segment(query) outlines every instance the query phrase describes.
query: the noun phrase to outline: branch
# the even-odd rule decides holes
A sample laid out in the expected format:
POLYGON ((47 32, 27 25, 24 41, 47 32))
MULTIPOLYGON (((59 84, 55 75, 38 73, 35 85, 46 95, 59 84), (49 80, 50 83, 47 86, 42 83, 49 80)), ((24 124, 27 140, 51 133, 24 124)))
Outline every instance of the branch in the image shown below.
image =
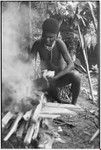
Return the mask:
POLYGON ((88 2, 92 16, 93 20, 93 25, 94 23, 95 30, 97 30, 96 19, 94 15, 93 7, 92 6, 91 2, 88 2))
POLYGON ((100 130, 98 128, 97 130, 92 137, 89 142, 91 143, 98 135, 100 132, 100 130))
POLYGON ((94 102, 93 90, 91 82, 90 74, 89 70, 89 66, 86 54, 84 44, 84 39, 82 34, 81 33, 80 27, 78 23, 78 30, 81 43, 82 48, 85 61, 85 62, 87 69, 88 79, 90 88, 91 94, 93 101, 94 102))

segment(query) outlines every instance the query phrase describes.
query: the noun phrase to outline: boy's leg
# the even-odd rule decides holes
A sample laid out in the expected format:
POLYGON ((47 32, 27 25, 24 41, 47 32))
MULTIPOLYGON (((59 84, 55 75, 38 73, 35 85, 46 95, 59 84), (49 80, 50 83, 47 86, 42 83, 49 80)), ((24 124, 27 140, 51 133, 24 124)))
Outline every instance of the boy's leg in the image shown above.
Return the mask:
POLYGON ((56 89, 55 85, 53 89, 53 87, 48 88, 47 91, 48 93, 47 98, 51 100, 52 102, 57 101, 58 103, 62 103, 61 102, 58 97, 57 87, 56 89))
POLYGON ((53 86, 53 83, 52 85, 50 81, 50 85, 48 88, 47 80, 42 77, 43 78, 39 78, 33 81, 34 87, 35 85, 36 90, 46 92, 47 90, 47 95, 46 93, 47 99, 51 99, 51 102, 53 100, 54 101, 58 101, 60 103, 59 99, 58 98, 57 86, 56 88, 55 83, 53 86))
POLYGON ((55 87, 62 87, 71 83, 71 87, 72 97, 72 104, 76 104, 77 100, 80 90, 80 84, 81 78, 80 80, 80 75, 77 71, 73 71, 65 75, 59 79, 55 81, 55 87))
POLYGON ((72 104, 76 105, 75 104, 77 103, 77 99, 79 95, 80 91, 80 87, 81 79, 79 74, 74 73, 72 81, 71 91, 72 93, 72 104))
POLYGON ((59 79, 53 82, 55 83, 51 84, 50 88, 47 89, 47 84, 46 80, 42 78, 40 79, 38 79, 34 81, 35 83, 34 82, 35 87, 39 90, 46 91, 48 92, 48 96, 53 98, 55 100, 59 102, 60 104, 61 102, 58 97, 57 87, 58 89, 58 87, 62 87, 71 83, 72 85, 71 84, 72 99, 72 104, 76 104, 77 100, 80 90, 80 76, 78 72, 77 71, 73 71, 65 75, 59 79))

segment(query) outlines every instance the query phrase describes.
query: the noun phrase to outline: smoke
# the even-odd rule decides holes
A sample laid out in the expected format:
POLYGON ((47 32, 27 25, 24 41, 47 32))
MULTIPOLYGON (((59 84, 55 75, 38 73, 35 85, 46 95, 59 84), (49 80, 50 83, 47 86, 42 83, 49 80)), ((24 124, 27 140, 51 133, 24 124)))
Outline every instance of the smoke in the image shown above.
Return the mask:
MULTIPOLYGON (((7 7, 5 11, 3 12, 2 17, 2 103, 5 108, 7 103, 7 106, 9 102, 5 102, 10 100, 11 103, 13 101, 19 103, 22 98, 29 96, 31 97, 32 95, 32 80, 30 79, 33 79, 35 74, 34 75, 34 70, 33 63, 28 54, 28 48, 30 44, 30 31, 31 33, 30 24, 30 20, 29 13, 30 11, 28 7, 23 5, 24 6, 19 7, 18 3, 14 2, 9 2, 7 7)), ((36 17, 37 16, 36 12, 31 11, 36 15, 34 16, 36 17)))

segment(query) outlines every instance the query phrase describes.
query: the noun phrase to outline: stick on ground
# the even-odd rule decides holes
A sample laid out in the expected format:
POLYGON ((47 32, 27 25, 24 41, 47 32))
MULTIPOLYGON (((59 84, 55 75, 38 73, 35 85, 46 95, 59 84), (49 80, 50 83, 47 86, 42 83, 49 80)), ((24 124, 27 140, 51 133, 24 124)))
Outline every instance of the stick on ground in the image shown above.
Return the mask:
POLYGON ((89 142, 91 142, 97 137, 100 132, 100 130, 98 128, 97 130, 93 135, 89 142))

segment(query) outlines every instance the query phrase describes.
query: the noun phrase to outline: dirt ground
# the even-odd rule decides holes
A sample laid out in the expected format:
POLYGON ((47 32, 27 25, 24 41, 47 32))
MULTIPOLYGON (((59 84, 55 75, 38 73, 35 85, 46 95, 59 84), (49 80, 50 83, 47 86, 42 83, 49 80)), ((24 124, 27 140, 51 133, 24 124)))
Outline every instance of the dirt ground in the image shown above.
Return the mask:
MULTIPOLYGON (((81 90, 77 103, 79 105, 85 110, 83 114, 79 115, 78 115, 75 127, 69 127, 68 125, 63 127, 63 133, 61 133, 63 138, 64 138, 66 142, 65 144, 55 143, 53 146, 53 148, 61 148, 59 149, 68 148, 72 149, 70 148, 76 149, 74 148, 91 149, 99 149, 100 147, 100 135, 97 136, 94 140, 95 141, 90 142, 90 140, 93 135, 99 127, 99 118, 100 120, 99 113, 99 100, 98 94, 95 102, 94 102, 89 98, 89 94, 87 93, 89 90, 88 79, 84 76, 82 76, 81 89, 81 90), (85 88, 85 92, 84 90, 85 88)), ((98 78, 97 76, 93 76, 91 82, 92 80, 93 89, 96 91, 98 91, 98 78)))
POLYGON ((87 102, 84 98, 80 97, 79 96, 78 102, 79 106, 80 104, 83 105, 86 109, 86 113, 78 117, 77 122, 75 127, 71 127, 67 125, 66 127, 66 125, 62 127, 63 129, 63 133, 61 133, 62 138, 67 142, 64 144, 59 143, 55 143, 53 146, 53 148, 61 148, 59 149, 66 148, 64 149, 69 148, 71 149, 72 147, 73 149, 78 148, 82 148, 86 149, 90 148, 90 149, 94 148, 95 149, 99 148, 100 141, 99 136, 96 137, 93 142, 89 142, 92 136, 96 131, 98 128, 99 121, 97 117, 94 117, 96 116, 92 114, 91 115, 90 110, 96 110, 96 107, 88 101, 87 102))
MULTIPOLYGON (((66 148, 73 149, 99 149, 100 147, 100 135, 99 135, 91 142, 89 142, 91 138, 96 131, 99 127, 99 109, 98 94, 96 102, 93 103, 91 99, 89 98, 88 97, 87 90, 89 90, 89 87, 87 78, 83 76, 82 78, 81 89, 82 89, 79 96, 77 103, 79 105, 84 109, 84 113, 79 114, 75 119, 74 123, 76 124, 72 125, 69 124, 61 125, 62 131, 60 132, 59 133, 61 137, 65 142, 65 143, 56 142, 53 144, 53 148, 56 149, 68 149, 66 148), (86 89, 85 91, 83 90, 86 89)), ((22 140, 18 140, 15 136, 16 135, 12 135, 12 137, 6 142, 5 142, 2 140, 2 148, 26 148, 24 144, 23 143, 23 138, 22 140)), ((92 80, 94 83, 94 87, 97 92, 98 90, 98 82, 97 77, 93 77, 92 80)), ((4 137, 7 133, 7 131, 6 131, 2 133, 2 139, 4 138, 4 137)), ((32 148, 34 147, 35 149, 35 142, 33 147, 33 143, 28 147, 32 148)), ((57 126, 59 125, 55 123, 54 125, 57 126)))

